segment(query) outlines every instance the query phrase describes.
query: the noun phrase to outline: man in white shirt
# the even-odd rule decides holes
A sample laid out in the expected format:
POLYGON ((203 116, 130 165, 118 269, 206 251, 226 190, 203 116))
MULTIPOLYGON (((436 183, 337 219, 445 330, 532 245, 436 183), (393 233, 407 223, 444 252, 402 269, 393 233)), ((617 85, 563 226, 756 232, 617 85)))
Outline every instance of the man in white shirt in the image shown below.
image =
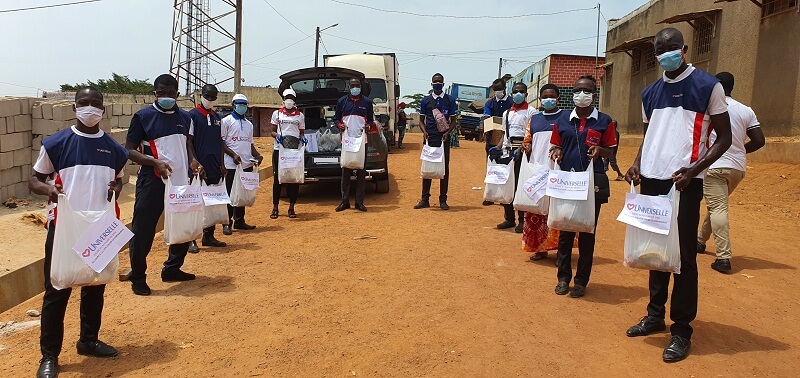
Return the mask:
MULTIPOLYGON (((731 93, 734 86, 734 76, 727 71, 716 74, 725 92, 731 124, 732 144, 722 157, 710 166, 703 185, 703 190, 708 211, 698 237, 698 253, 704 253, 707 243, 713 231, 717 259, 710 266, 718 272, 725 273, 731 271, 731 246, 729 234, 728 203, 730 195, 745 176, 746 166, 746 154, 753 152, 763 147, 765 143, 765 138, 755 114, 751 108, 731 98, 731 93), (745 144, 745 138, 751 139, 745 144)), ((712 145, 716 138, 716 133, 712 132, 709 141, 712 145)))
MULTIPOLYGON (((229 195, 234 181, 237 166, 241 165, 245 172, 253 172, 254 160, 259 164, 264 160, 253 144, 253 124, 245 116, 248 109, 248 99, 242 94, 235 94, 232 103, 234 110, 231 114, 222 119, 221 129, 223 142, 223 149, 225 153, 224 162, 226 170, 226 184, 229 195)), ((231 228, 243 230, 251 230, 257 227, 244 222, 245 208, 228 206, 229 218, 233 218, 228 225, 223 225, 223 233, 229 236, 232 232, 231 228)))

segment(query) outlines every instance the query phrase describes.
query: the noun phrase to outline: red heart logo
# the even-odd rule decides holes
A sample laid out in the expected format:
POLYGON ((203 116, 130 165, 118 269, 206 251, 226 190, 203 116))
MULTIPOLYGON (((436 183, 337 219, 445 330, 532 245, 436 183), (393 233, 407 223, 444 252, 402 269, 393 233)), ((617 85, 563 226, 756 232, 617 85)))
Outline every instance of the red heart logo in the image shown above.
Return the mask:
POLYGON ((631 211, 635 208, 635 204, 630 203, 628 204, 627 205, 628 210, 632 210, 631 211))
POLYGON ((203 193, 203 196, 206 197, 208 196, 208 193, 203 193))
POLYGON ((175 194, 171 194, 169 195, 170 199, 174 199, 176 195, 175 194))
POLYGON ((551 178, 549 179, 551 183, 556 183, 558 181, 557 178, 551 178))

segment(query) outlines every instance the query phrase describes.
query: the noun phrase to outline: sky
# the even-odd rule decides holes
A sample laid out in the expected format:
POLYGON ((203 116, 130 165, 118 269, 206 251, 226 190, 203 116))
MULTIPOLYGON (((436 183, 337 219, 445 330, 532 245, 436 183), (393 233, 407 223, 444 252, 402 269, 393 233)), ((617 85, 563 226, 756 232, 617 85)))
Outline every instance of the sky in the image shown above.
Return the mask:
MULTIPOLYGON (((562 0, 558 1, 522 0, 243 0, 242 56, 244 85, 278 87, 280 75, 291 70, 313 66, 315 28, 339 24, 323 32, 320 53, 343 54, 370 52, 396 52, 400 65, 401 95, 428 92, 432 73, 442 72, 446 82, 488 86, 497 76, 499 58, 505 58, 503 73, 515 74, 552 53, 596 55, 597 13, 596 7, 598 0, 562 0), (418 15, 382 12, 363 6, 413 13, 418 15), (512 15, 551 13, 564 12, 550 15, 507 18, 512 15), (423 15, 478 16, 482 18, 427 17, 423 15)), ((77 0, 0 0, 0 39, 4 48, 0 70, 0 96, 39 96, 43 90, 58 90, 60 84, 110 78, 112 72, 138 79, 152 80, 160 74, 169 72, 172 34, 173 0, 105 0, 69 6, 14 12, 4 10, 72 2, 77 0)), ((606 20, 624 16, 646 2, 642 0, 601 0, 600 56, 605 49, 606 20)), ((220 66, 212 65, 210 71, 217 80, 233 76, 220 66)), ((219 0, 211 0, 211 14, 217 14, 231 8, 219 0)), ((230 15, 220 23, 233 32, 235 19, 230 15)), ((221 52, 222 57, 232 64, 234 52, 232 47, 221 52)), ((211 45, 216 47, 225 41, 221 36, 211 34, 211 45)), ((232 90, 231 81, 219 86, 221 90, 232 90)))

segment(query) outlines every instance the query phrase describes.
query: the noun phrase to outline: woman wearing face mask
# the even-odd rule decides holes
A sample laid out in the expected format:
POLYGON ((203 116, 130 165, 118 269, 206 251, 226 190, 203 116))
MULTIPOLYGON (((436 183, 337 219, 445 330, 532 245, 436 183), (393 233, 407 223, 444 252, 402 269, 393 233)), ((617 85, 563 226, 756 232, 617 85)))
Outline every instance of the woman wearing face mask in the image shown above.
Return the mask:
MULTIPOLYGON (((515 189, 519 180, 520 164, 522 158, 522 154, 519 149, 523 142, 526 133, 526 129, 530 122, 531 118, 537 111, 527 103, 527 86, 523 83, 515 83, 512 87, 512 97, 513 104, 510 109, 505 112, 502 117, 502 126, 505 131, 502 148, 502 153, 504 158, 513 157, 515 161, 514 169, 515 189)), ((505 220, 496 226, 499 229, 506 229, 515 227, 515 233, 523 233, 525 211, 516 211, 516 218, 513 204, 503 204, 505 220)), ((498 147, 492 147, 489 151, 496 151, 498 147)))
MULTIPOLYGON (((569 121, 567 117, 569 113, 558 108, 559 98, 559 91, 556 85, 548 83, 540 88, 540 96, 543 111, 532 116, 529 127, 527 129, 523 147, 530 157, 531 161, 545 166, 549 164, 549 151, 551 146, 550 142, 554 126, 558 123, 567 124, 569 121)), ((524 220, 523 235, 523 252, 533 252, 531 260, 536 261, 547 257, 548 251, 557 249, 558 243, 559 231, 547 228, 547 216, 526 212, 524 220)))
POLYGON ((286 187, 290 199, 290 203, 288 213, 289 218, 296 218, 295 205, 297 201, 299 189, 299 184, 281 184, 278 179, 279 169, 279 144, 283 144, 285 148, 289 142, 286 138, 296 138, 306 144, 308 140, 304 137, 305 121, 304 114, 295 106, 296 94, 293 89, 289 88, 283 91, 284 106, 277 111, 273 112, 269 128, 270 135, 275 139, 274 148, 272 156, 272 163, 274 175, 273 190, 273 208, 270 217, 272 219, 278 219, 278 208, 282 187, 286 187))
MULTIPOLYGON (((591 76, 581 76, 573 86, 573 99, 575 107, 569 116, 566 123, 556 123, 551 139, 552 147, 552 158, 558 162, 562 171, 582 172, 587 170, 590 162, 593 161, 595 188, 595 226, 600 212, 601 204, 607 203, 609 195, 609 183, 600 158, 611 156, 617 143, 614 127, 611 117, 598 111, 593 105, 596 88, 596 80, 591 76)), ((590 278, 595 244, 595 233, 579 233, 578 238, 579 257, 575 279, 575 284, 569 296, 576 298, 584 296, 590 278)), ((572 279, 571 256, 575 232, 561 231, 559 237, 557 262, 558 266, 558 283, 555 289, 556 294, 563 295, 569 291, 569 284, 572 279)))
MULTIPOLYGON (((226 183, 229 195, 231 191, 235 176, 237 166, 241 165, 245 172, 252 172, 254 167, 253 159, 260 165, 263 159, 262 155, 256 150, 253 144, 253 123, 245 117, 249 102, 244 94, 236 94, 233 98, 234 111, 223 119, 221 127, 222 131, 223 147, 225 154, 224 161, 227 172, 226 183)), ((232 220, 227 227, 223 227, 223 233, 230 234, 231 228, 242 230, 251 230, 257 227, 245 223, 245 207, 233 207, 229 205, 228 209, 229 216, 232 220)))

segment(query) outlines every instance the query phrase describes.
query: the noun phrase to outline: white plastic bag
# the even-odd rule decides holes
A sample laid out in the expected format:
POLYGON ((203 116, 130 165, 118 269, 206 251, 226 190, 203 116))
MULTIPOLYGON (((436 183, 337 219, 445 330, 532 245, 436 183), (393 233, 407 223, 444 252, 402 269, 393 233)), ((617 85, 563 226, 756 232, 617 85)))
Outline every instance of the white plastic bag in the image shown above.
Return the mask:
POLYGON ((223 177, 218 184, 210 185, 203 183, 202 190, 204 205, 203 228, 207 228, 219 224, 229 224, 229 219, 227 207, 230 203, 230 199, 228 195, 225 180, 223 177))
MULTIPOLYGON (((246 189, 242 181, 242 174, 245 174, 241 165, 237 165, 235 174, 230 194, 231 206, 236 207, 254 206, 257 189, 250 190, 246 189)), ((254 166, 253 170, 257 175, 257 166, 254 166)))
POLYGON ((485 180, 484 200, 504 204, 511 204, 514 198, 515 183, 514 182, 514 162, 512 158, 507 164, 496 163, 487 158, 487 170, 485 180))
POLYGON ((195 240, 202 235, 204 210, 201 186, 199 178, 196 176, 190 185, 176 186, 172 185, 171 178, 167 178, 165 187, 164 228, 164 242, 169 245, 185 243, 195 240))
POLYGON ((350 137, 347 133, 343 133, 342 146, 340 165, 342 168, 355 169, 364 169, 365 163, 365 155, 364 150, 366 143, 366 139, 363 133, 358 137, 350 137))
POLYGON ((547 215, 549 211, 549 197, 545 195, 546 185, 548 177, 549 167, 529 160, 529 156, 526 154, 521 161, 520 174, 515 196, 513 203, 515 210, 520 211, 524 211, 542 215, 547 215))
POLYGON ((56 228, 54 232, 54 238, 50 274, 51 285, 58 290, 70 287, 101 285, 109 283, 115 279, 119 266, 118 256, 113 257, 111 261, 100 273, 96 272, 85 263, 72 248, 90 227, 107 212, 115 212, 115 200, 110 201, 104 211, 74 211, 64 194, 59 194, 57 208, 58 214, 56 228))
MULTIPOLYGON (((673 185, 667 196, 672 203, 672 209, 669 232, 666 236, 626 224, 626 230, 624 246, 624 258, 623 262, 625 266, 635 268, 668 272, 680 274, 681 266, 680 244, 677 220, 680 199, 680 195, 673 185)), ((631 185, 631 193, 637 193, 636 188, 631 185)))
POLYGON ((302 146, 298 149, 288 149, 279 145, 278 174, 279 183, 284 184, 300 184, 304 183, 305 172, 304 163, 304 158, 305 146, 302 146))
POLYGON ((444 146, 436 147, 431 147, 426 143, 424 143, 420 158, 422 162, 421 166, 420 175, 421 179, 443 179, 446 173, 444 157, 444 146))
MULTIPOLYGON (((547 227, 562 231, 575 232, 594 233, 595 229, 595 207, 594 180, 593 161, 590 161, 584 179, 588 181, 589 192, 586 200, 570 200, 553 197, 550 198, 550 206, 548 216, 547 227)), ((560 166, 556 165, 555 169, 558 170, 560 166)))

